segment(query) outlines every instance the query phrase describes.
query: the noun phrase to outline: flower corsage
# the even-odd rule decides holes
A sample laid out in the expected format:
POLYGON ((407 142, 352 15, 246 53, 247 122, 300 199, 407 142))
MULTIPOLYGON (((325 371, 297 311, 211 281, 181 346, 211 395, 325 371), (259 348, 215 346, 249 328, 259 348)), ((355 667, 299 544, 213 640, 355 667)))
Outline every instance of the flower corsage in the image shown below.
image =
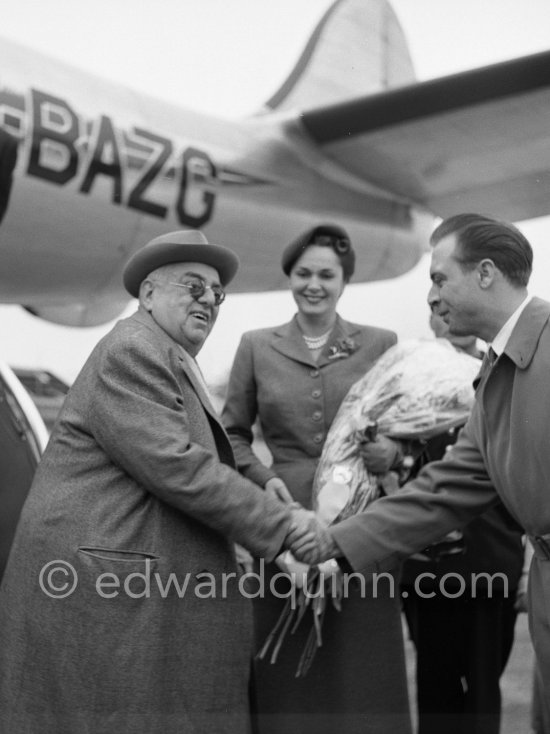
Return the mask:
POLYGON ((353 339, 345 337, 338 340, 334 344, 329 347, 328 359, 331 360, 346 358, 356 351, 357 347, 353 339))

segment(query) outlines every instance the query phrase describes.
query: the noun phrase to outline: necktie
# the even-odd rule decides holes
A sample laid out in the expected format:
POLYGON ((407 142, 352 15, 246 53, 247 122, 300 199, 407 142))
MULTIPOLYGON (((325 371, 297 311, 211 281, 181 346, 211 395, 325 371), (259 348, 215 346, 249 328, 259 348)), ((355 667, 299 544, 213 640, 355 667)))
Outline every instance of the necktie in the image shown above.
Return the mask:
POLYGON ((492 347, 489 347, 483 358, 479 373, 476 379, 475 383, 476 385, 481 381, 486 379, 494 364, 497 358, 496 352, 494 351, 492 347))

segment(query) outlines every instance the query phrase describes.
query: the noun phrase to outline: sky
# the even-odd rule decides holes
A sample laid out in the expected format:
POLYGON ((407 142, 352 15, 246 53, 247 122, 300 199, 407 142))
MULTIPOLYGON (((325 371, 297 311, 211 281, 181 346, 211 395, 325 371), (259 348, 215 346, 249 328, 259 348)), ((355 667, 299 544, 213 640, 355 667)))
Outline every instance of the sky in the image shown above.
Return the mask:
MULTIPOLYGON (((331 0, 131 0, 17 0, 0 0, 1 34, 125 85, 186 107, 222 117, 237 117, 254 112, 281 84, 331 0)), ((550 49, 550 0, 393 0, 392 5, 405 31, 418 78, 427 79, 539 51, 550 49)), ((70 382, 99 338, 112 326, 75 330, 38 321, 15 306, 0 306, 0 337, 4 359, 12 365, 46 368, 70 382)), ((338 309, 345 318, 395 329, 400 338, 429 336, 426 301, 429 257, 425 257, 411 273, 391 281, 347 287, 338 309)), ((288 292, 228 296, 214 330, 198 359, 208 380, 215 383, 225 375, 242 332, 250 328, 273 325, 291 317, 295 308, 288 292)), ((535 265, 530 292, 550 299, 550 217, 519 224, 535 250, 535 265)))

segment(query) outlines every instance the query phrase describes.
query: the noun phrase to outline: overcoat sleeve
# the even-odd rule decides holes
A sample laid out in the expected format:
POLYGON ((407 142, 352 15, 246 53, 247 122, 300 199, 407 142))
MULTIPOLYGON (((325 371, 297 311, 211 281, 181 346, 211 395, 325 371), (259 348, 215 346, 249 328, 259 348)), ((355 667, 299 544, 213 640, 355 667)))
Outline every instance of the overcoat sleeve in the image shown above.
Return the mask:
POLYGON ((471 418, 461 433, 457 442, 442 460, 428 463, 413 481, 406 484, 402 490, 393 495, 376 500, 365 511, 346 520, 332 528, 331 532, 337 544, 355 571, 363 573, 371 573, 390 569, 412 554, 432 543, 440 540, 447 532, 461 527, 500 500, 486 471, 483 458, 474 440, 470 425, 471 418))
POLYGON ((288 509, 219 459, 215 452, 190 440, 189 419, 185 403, 185 393, 171 366, 159 357, 154 344, 130 339, 103 353, 95 378, 94 397, 89 403, 88 423, 96 440, 113 462, 139 485, 166 503, 239 543, 256 555, 272 558, 280 551, 290 520, 288 509))
POLYGON ((246 477, 257 484, 264 486, 268 480, 276 476, 275 472, 263 464, 252 449, 253 435, 252 428, 256 420, 258 408, 257 399, 257 387, 255 375, 252 335, 248 333, 241 338, 230 374, 226 401, 222 414, 223 423, 230 438, 236 461, 239 471, 246 477))

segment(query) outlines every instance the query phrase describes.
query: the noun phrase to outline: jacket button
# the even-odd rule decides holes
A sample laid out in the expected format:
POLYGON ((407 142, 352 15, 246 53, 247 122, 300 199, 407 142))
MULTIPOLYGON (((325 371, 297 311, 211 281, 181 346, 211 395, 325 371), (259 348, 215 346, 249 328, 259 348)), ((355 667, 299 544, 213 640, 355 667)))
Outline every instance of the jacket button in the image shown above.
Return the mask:
POLYGON ((313 441, 317 444, 321 443, 323 440, 323 434, 317 434, 313 437, 313 441))
POLYGON ((321 390, 317 389, 314 389, 311 394, 313 398, 320 398, 322 393, 321 394, 321 390))
POLYGON ((312 416, 312 420, 317 422, 321 420, 322 419, 322 415, 321 411, 315 411, 312 416))
POLYGON ((310 376, 313 378, 315 378, 319 376, 319 370, 315 370, 315 369, 310 371, 310 376))

